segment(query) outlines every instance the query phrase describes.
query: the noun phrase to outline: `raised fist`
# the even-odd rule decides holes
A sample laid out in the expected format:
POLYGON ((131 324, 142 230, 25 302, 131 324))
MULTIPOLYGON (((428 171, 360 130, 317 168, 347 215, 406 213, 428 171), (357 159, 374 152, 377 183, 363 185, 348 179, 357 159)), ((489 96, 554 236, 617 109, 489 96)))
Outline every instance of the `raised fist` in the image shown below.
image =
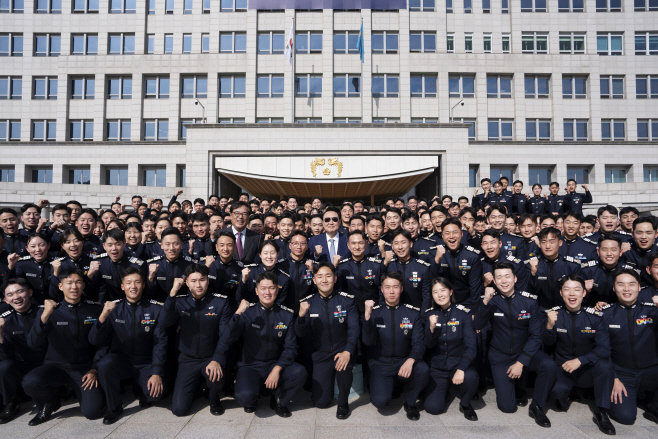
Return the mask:
POLYGON ((310 304, 306 301, 300 303, 299 316, 300 317, 304 317, 307 313, 310 307, 310 304))

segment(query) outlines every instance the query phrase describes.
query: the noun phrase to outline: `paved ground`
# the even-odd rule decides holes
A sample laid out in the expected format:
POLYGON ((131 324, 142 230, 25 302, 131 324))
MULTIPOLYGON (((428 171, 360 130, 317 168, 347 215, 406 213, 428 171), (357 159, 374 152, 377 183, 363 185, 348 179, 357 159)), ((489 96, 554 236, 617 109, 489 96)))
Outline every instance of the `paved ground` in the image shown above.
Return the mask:
MULTIPOLYGON (((36 427, 26 425, 35 412, 26 412, 28 404, 24 404, 22 415, 10 423, 0 426, 0 439, 44 438, 84 439, 107 438, 138 438, 157 439, 180 438, 265 439, 310 438, 333 439, 355 439, 488 438, 562 438, 575 439, 591 437, 604 437, 593 423, 588 404, 573 403, 568 413, 559 413, 549 409, 548 415, 554 425, 549 429, 540 428, 528 415, 527 408, 521 408, 514 414, 502 414, 495 406, 495 393, 490 389, 482 400, 473 403, 480 420, 476 422, 467 421, 458 410, 458 402, 453 400, 447 413, 439 416, 433 416, 421 411, 421 418, 418 422, 407 421, 401 401, 396 401, 380 413, 369 402, 369 395, 351 399, 352 415, 347 421, 340 421, 335 418, 335 406, 321 411, 312 407, 308 392, 299 392, 291 406, 294 415, 288 419, 278 418, 268 406, 268 398, 261 398, 259 409, 253 414, 247 414, 231 399, 224 399, 223 403, 227 411, 222 417, 211 416, 204 400, 197 400, 190 416, 178 419, 169 412, 169 399, 148 409, 141 409, 134 399, 126 397, 124 416, 112 426, 103 426, 102 420, 88 421, 81 416, 76 404, 70 402, 57 412, 51 421, 36 427)), ((618 437, 658 438, 658 425, 644 418, 641 411, 634 426, 622 426, 615 423, 618 437)))

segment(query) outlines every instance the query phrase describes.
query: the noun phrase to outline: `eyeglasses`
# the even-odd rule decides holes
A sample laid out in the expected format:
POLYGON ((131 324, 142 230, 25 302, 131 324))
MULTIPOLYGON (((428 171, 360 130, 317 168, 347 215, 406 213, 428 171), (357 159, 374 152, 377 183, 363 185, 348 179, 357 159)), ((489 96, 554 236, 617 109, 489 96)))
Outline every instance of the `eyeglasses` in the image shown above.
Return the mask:
POLYGON ((334 222, 338 222, 339 220, 339 218, 337 217, 328 217, 323 219, 325 223, 334 222))
POLYGON ((250 214, 247 212, 234 211, 233 213, 232 211, 232 215, 234 215, 238 217, 246 217, 250 214))

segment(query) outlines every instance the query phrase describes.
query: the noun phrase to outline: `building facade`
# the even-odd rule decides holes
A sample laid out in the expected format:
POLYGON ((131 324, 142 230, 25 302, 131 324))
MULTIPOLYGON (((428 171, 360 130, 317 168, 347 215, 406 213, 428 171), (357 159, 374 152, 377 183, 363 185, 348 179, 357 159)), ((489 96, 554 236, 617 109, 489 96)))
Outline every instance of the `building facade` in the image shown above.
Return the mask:
POLYGON ((0 205, 18 205, 46 195, 58 202, 75 197, 91 206, 108 205, 117 194, 167 196, 178 187, 187 187, 186 197, 205 197, 213 193, 234 194, 244 188, 255 195, 271 196, 294 193, 303 197, 319 194, 336 201, 347 196, 379 202, 382 197, 413 192, 423 196, 442 194, 471 196, 481 177, 520 179, 528 185, 572 178, 589 185, 596 204, 634 205, 642 211, 658 210, 658 2, 651 0, 409 0, 407 10, 250 10, 245 0, 0 0, 0 205), (294 67, 284 57, 285 43, 295 20, 294 67), (309 164, 316 159, 343 163, 344 175, 328 165, 313 174, 309 164), (356 44, 362 22, 366 54, 362 64, 356 44))

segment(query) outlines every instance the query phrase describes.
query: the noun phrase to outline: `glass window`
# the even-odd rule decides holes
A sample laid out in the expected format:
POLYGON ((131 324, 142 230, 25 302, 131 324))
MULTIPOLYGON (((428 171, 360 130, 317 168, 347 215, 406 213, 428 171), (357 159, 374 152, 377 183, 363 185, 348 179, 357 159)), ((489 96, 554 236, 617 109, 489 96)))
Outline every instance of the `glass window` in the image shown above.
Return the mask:
POLYGON ((658 119, 638 119, 637 124, 637 141, 649 141, 658 140, 658 119))
POLYGON ((624 78, 617 76, 600 76, 600 91, 602 99, 624 99, 624 78))
POLYGON ((512 140, 513 136, 512 125, 512 119, 488 119, 488 140, 512 140))
POLYGON ((623 33, 604 33, 599 32, 597 35, 597 55, 623 55, 623 48, 623 33))
POLYGON ((322 75, 298 75, 295 79, 295 97, 322 97, 322 75))
POLYGON ((165 38, 164 53, 167 54, 173 54, 173 34, 165 34, 165 38))
POLYGON ((296 53, 301 53, 305 54, 312 53, 322 53, 322 32, 308 32, 298 32, 295 37, 296 53))
POLYGON ((490 178, 492 182, 499 181, 503 177, 507 177, 510 182, 514 180, 514 171, 515 171, 514 167, 506 166, 502 166, 492 165, 490 168, 490 178))
POLYGON ((334 34, 334 53, 340 54, 351 53, 359 53, 359 52, 356 46, 357 41, 359 32, 338 32, 334 34))
POLYGON ((605 171, 605 183, 627 183, 627 168, 625 167, 610 166, 606 166, 605 171))
POLYGON ((166 187, 166 168, 155 168, 153 169, 145 169, 143 172, 143 176, 144 186, 151 187, 166 187))
POLYGON ((504 76, 500 75, 496 76, 491 76, 491 75, 487 77, 487 98, 512 98, 512 76, 504 76))
POLYGON ((279 98, 283 97, 284 89, 284 79, 283 75, 259 75, 257 78, 257 97, 262 98, 279 98))
POLYGON ((372 35, 372 53, 382 54, 385 53, 398 53, 398 32, 374 32, 372 35))
POLYGON ((548 48, 548 34, 539 32, 522 32, 522 52, 524 53, 545 54, 549 53, 548 48))
POLYGON ((32 176, 31 181, 33 183, 52 183, 52 168, 33 168, 31 172, 32 176))
POLYGON ((579 76, 572 76, 564 75, 562 81, 563 95, 563 99, 583 99, 587 98, 587 89, 586 85, 587 81, 587 77, 579 76))
POLYGON ((385 74, 383 75, 372 75, 372 95, 374 98, 391 97, 398 97, 399 91, 399 77, 396 75, 385 74))
POLYGON ((188 54, 192 53, 192 35, 190 34, 183 34, 183 53, 188 54))
POLYGON ((603 119, 601 123, 602 139, 604 141, 621 141, 625 140, 625 120, 615 119, 603 119))
POLYGON ((409 37, 410 39, 410 52, 435 53, 436 51, 436 33, 426 32, 412 32, 409 37))
MULTIPOLYGON (((0 168, 0 182, 14 182, 15 180, 15 170, 13 166, 11 167, 4 167, 0 168)), ((2 126, 3 121, 0 121, 0 126, 2 126)), ((0 141, 3 140, 0 136, 0 141)))
POLYGON ((551 126, 550 120, 534 119, 526 119, 526 140, 550 140, 551 136, 550 137, 551 126))
POLYGON ((547 76, 529 75, 526 74, 524 80, 525 93, 525 97, 530 99, 537 98, 549 98, 549 85, 550 77, 547 76))
MULTIPOLYGON (((644 168, 644 181, 647 182, 654 182, 658 181, 658 166, 652 165, 645 165, 644 168)), ((13 182, 13 176, 12 178, 11 182, 12 180, 13 182)), ((4 181, 6 180, 1 180, 4 181)))
POLYGON ((230 76, 220 76, 219 81, 219 86, 220 88, 219 92, 220 98, 245 98, 245 87, 246 85, 245 76, 238 76, 232 75, 230 76))
POLYGON ((267 32, 263 33, 258 33, 258 54, 283 54, 285 49, 285 41, 283 33, 271 32, 267 32))
POLYGON ((572 119, 564 119, 563 123, 564 135, 564 141, 588 141, 588 120, 572 119))
POLYGON ((548 186, 552 181, 552 167, 538 166, 529 166, 529 185, 540 184, 543 186, 548 186))
POLYGON ((477 180, 479 179, 477 178, 479 171, 479 166, 477 165, 469 165, 469 187, 478 187, 477 180))
POLYGON ((449 97, 468 98, 474 98, 474 88, 475 76, 461 75, 449 75, 449 97))
POLYGON ((360 75, 353 75, 343 74, 334 76, 333 89, 334 97, 360 97, 360 75))
POLYGON ((105 167, 105 185, 113 185, 128 186, 128 167, 105 167))
POLYGON ((78 168, 69 168, 68 173, 68 184, 90 184, 90 169, 78 168))
POLYGON ((209 53, 210 39, 210 35, 208 34, 202 34, 202 38, 201 51, 203 53, 209 53))

